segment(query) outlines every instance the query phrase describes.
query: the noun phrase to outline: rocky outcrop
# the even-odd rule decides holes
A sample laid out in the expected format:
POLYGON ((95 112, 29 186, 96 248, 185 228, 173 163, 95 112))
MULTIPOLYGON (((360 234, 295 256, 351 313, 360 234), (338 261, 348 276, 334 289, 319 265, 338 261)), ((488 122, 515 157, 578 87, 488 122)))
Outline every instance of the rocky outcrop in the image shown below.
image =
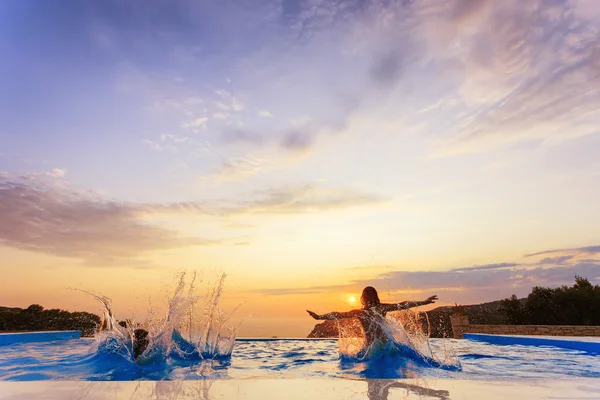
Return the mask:
POLYGON ((341 329, 344 337, 363 337, 363 331, 358 320, 354 319, 343 319, 338 321, 327 321, 317 324, 307 337, 310 338, 338 338, 340 330, 341 329))

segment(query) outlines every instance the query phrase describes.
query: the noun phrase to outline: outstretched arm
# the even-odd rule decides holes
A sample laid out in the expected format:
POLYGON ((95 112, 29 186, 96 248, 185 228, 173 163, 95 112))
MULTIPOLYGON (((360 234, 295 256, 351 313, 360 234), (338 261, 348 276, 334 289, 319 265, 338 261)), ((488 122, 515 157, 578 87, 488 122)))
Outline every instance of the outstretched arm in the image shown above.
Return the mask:
POLYGON ((390 312, 394 311, 410 309, 411 308, 420 306, 434 303, 439 298, 435 295, 430 297, 423 301, 406 301, 394 304, 381 304, 380 307, 382 307, 385 312, 390 312))
POLYGON ((335 320, 347 318, 352 318, 356 317, 360 314, 360 310, 354 310, 347 312, 333 312, 321 315, 319 315, 311 311, 307 310, 307 311, 314 319, 319 320, 335 320))

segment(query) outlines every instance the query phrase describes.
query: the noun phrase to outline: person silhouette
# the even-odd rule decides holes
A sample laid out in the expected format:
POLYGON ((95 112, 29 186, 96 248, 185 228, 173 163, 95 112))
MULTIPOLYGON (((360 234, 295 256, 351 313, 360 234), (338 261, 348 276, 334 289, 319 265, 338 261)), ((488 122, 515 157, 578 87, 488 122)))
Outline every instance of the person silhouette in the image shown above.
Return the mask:
POLYGON ((357 318, 361 324, 365 337, 365 347, 370 348, 374 345, 387 343, 387 336, 383 333, 382 328, 385 317, 388 312, 403 310, 434 303, 438 298, 436 294, 423 301, 406 301, 389 304, 381 303, 377 292, 375 288, 369 286, 364 288, 361 297, 362 309, 357 309, 346 312, 331 312, 323 315, 319 315, 310 310, 306 310, 315 320, 336 320, 348 318, 357 318))

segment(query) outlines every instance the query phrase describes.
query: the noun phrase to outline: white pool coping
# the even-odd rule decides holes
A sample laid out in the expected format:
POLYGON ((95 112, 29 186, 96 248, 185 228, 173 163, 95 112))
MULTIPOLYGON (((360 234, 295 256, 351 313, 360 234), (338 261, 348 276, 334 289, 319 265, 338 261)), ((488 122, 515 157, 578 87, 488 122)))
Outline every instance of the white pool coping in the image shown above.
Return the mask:
POLYGON ((314 399, 348 400, 359 399, 379 400, 422 399, 458 400, 463 399, 491 400, 522 399, 533 400, 553 398, 586 399, 597 399, 600 392, 600 380, 591 378, 570 379, 514 380, 491 381, 436 379, 384 380, 308 379, 242 379, 187 381, 141 381, 119 382, 55 381, 25 382, 0 382, 0 399, 78 399, 82 400, 123 399, 137 400, 146 399, 202 399, 258 399, 262 400, 275 399, 295 400, 314 399))

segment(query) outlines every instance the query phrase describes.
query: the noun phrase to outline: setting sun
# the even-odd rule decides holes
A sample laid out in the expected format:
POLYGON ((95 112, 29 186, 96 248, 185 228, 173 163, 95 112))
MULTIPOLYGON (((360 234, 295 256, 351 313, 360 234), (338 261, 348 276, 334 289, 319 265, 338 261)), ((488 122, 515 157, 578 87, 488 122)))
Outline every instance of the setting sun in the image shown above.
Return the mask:
POLYGON ((349 300, 350 303, 354 303, 356 302, 356 298, 354 296, 350 296, 348 300, 349 300))

